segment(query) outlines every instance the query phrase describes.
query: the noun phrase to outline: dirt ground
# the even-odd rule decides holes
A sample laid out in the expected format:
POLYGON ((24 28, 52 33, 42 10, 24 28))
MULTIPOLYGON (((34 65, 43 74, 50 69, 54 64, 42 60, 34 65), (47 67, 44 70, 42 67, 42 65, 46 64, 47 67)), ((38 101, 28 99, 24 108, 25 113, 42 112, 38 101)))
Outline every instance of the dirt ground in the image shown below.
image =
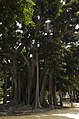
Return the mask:
POLYGON ((0 116, 0 119, 79 119, 79 104, 75 104, 75 107, 73 108, 69 108, 59 109, 55 109, 51 111, 45 112, 41 114, 42 113, 38 114, 35 114, 23 116, 17 116, 19 115, 15 116, 0 116))

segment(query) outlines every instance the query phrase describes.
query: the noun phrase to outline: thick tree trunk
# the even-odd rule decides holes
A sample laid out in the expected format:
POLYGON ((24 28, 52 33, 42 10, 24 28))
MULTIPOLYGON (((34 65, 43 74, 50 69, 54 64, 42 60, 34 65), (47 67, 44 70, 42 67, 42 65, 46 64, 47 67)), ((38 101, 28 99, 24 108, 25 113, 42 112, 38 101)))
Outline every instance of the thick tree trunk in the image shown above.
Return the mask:
POLYGON ((31 101, 31 95, 32 85, 34 73, 35 68, 35 64, 33 65, 30 66, 29 74, 28 72, 29 77, 27 87, 26 91, 27 89, 27 103, 30 107, 31 101))
POLYGON ((17 74, 16 63, 16 59, 14 55, 13 62, 13 77, 14 89, 14 96, 12 102, 14 104, 18 104, 19 102, 19 97, 18 84, 17 74))
POLYGON ((40 95, 40 102, 43 107, 48 107, 49 106, 46 101, 45 98, 45 92, 47 79, 48 77, 49 70, 48 68, 45 72, 45 73, 42 84, 40 95))
POLYGON ((31 94, 32 84, 34 73, 35 68, 36 64, 36 60, 33 58, 31 62, 30 64, 30 62, 28 58, 29 57, 26 57, 23 53, 22 55, 24 59, 27 64, 28 76, 28 81, 26 89, 26 93, 27 97, 26 98, 27 104, 30 108, 31 107, 30 103, 31 105, 31 94))

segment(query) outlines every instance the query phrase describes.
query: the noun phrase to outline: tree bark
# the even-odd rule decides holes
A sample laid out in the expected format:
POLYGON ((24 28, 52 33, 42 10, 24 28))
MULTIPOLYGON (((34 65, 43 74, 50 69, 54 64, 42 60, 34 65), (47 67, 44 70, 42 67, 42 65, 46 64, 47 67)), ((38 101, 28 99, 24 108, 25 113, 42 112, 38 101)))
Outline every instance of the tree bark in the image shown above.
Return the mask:
POLYGON ((53 99, 52 92, 53 83, 52 80, 52 73, 50 73, 49 80, 49 88, 48 97, 48 101, 50 106, 53 107, 52 100, 53 102, 52 97, 53 99))
POLYGON ((18 85, 18 81, 17 77, 18 79, 17 75, 16 62, 16 57, 14 55, 13 62, 13 77, 14 89, 14 96, 12 102, 12 103, 17 104, 19 103, 19 96, 18 85))
POLYGON ((5 71, 4 76, 4 96, 3 103, 6 104, 7 102, 7 71, 5 71))
POLYGON ((60 98, 60 107, 63 107, 62 95, 62 92, 60 90, 60 96, 59 94, 60 98))
POLYGON ((47 79, 48 77, 49 70, 48 68, 45 72, 45 74, 43 80, 41 89, 40 94, 40 102, 43 107, 48 107, 49 106, 46 101, 45 98, 45 92, 47 79))
POLYGON ((41 108, 41 106, 39 98, 39 64, 38 55, 38 51, 36 51, 36 61, 37 71, 37 75, 36 88, 36 97, 35 104, 35 108, 41 108))
POLYGON ((55 109, 57 105, 57 104, 56 91, 56 85, 55 76, 53 79, 53 105, 55 109))
POLYGON ((27 64, 28 76, 28 83, 26 88, 26 92, 27 98, 26 96, 27 100, 26 98, 27 102, 27 104, 30 108, 31 104, 30 106, 31 100, 31 92, 32 84, 34 73, 35 68, 36 64, 36 59, 33 58, 31 62, 31 64, 28 58, 23 54, 22 55, 24 59, 27 64))

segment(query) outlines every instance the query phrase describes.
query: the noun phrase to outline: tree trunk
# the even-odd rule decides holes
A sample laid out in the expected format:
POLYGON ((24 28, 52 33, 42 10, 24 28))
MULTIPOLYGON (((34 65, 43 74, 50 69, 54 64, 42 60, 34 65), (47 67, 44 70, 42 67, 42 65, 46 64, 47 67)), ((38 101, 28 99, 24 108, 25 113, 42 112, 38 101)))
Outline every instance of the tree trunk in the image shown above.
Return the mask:
POLYGON ((69 93, 70 99, 71 107, 73 107, 73 93, 72 95, 73 91, 72 93, 73 90, 71 86, 70 85, 70 89, 69 93))
POLYGON ((45 92, 47 79, 49 71, 49 70, 48 68, 45 72, 45 73, 42 84, 40 95, 40 102, 43 107, 48 107, 49 106, 46 101, 45 98, 45 92))
POLYGON ((7 71, 5 71, 4 76, 4 97, 3 102, 4 104, 7 103, 7 71))
POLYGON ((57 105, 57 104, 56 91, 56 83, 55 78, 54 76, 53 83, 53 105, 55 109, 57 105))
POLYGON ((23 53, 22 55, 24 59, 27 64, 28 76, 28 81, 26 89, 26 93, 27 97, 26 98, 27 104, 30 108, 31 107, 30 102, 31 104, 31 92, 32 84, 34 73, 36 62, 37 61, 33 58, 32 57, 32 62, 30 64, 29 58, 28 60, 28 56, 27 58, 23 53))
POLYGON ((33 79, 35 67, 35 64, 31 64, 31 66, 30 66, 28 74, 29 76, 27 87, 26 91, 27 89, 27 97, 28 95, 27 102, 27 103, 30 107, 31 99, 31 92, 33 79))
POLYGON ((52 108, 52 88, 53 84, 52 79, 52 73, 50 73, 49 82, 49 86, 48 99, 49 104, 52 108))
POLYGON ((41 108, 41 105, 39 99, 39 64, 38 55, 38 51, 36 51, 36 61, 37 71, 37 75, 36 88, 36 97, 35 104, 35 108, 41 108))
POLYGON ((18 81, 17 77, 18 79, 17 74, 16 63, 16 59, 14 55, 13 62, 13 77, 14 89, 14 96, 12 102, 14 104, 18 104, 19 102, 19 96, 18 85, 18 81))
POLYGON ((59 94, 60 98, 60 107, 63 107, 62 95, 62 92, 60 90, 60 96, 59 94))
POLYGON ((71 93, 70 95, 70 99, 71 107, 73 107, 73 98, 71 93))

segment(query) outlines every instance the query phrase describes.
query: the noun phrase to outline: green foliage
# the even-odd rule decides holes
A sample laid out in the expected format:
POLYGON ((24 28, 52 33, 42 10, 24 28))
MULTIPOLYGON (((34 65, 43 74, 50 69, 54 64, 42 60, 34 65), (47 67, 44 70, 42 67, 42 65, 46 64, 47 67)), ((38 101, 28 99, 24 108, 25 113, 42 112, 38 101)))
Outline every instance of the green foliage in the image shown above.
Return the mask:
POLYGON ((1 19, 0 22, 2 22, 6 25, 8 26, 6 27, 10 27, 11 24, 15 23, 15 21, 18 21, 22 23, 23 21, 26 25, 33 24, 34 24, 32 21, 32 16, 34 11, 33 8, 34 4, 35 5, 33 1, 31 0, 27 1, 23 0, 17 0, 19 1, 13 0, 15 1, 8 0, 10 1, 5 0, 3 1, 1 0, 0 3, 0 15, 1 19))
MULTIPOLYGON (((35 4, 32 0, 29 0, 25 2, 22 0, 20 0, 19 4, 20 4, 23 9, 22 8, 23 12, 23 23, 24 21, 25 25, 29 25, 30 23, 33 27, 34 23, 32 20, 33 13, 34 11, 33 6, 34 8, 35 4)), ((21 19, 22 19, 22 18, 21 17, 21 19)))

